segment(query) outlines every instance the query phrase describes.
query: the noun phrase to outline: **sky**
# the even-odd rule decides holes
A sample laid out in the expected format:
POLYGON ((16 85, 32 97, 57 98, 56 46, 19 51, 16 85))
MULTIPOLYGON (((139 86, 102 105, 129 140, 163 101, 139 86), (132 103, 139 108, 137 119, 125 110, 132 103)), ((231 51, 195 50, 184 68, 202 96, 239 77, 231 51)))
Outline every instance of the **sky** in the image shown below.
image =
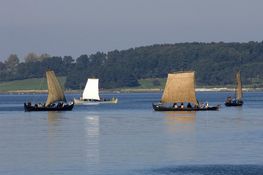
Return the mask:
POLYGON ((53 56, 72 56, 76 58, 83 54, 92 54, 99 51, 106 52, 117 49, 119 50, 155 44, 190 42, 240 42, 257 41, 261 42, 263 39, 263 0, 0 0, 0 60, 4 60, 11 54, 16 54, 23 59, 28 53, 33 52, 39 54, 47 53, 53 56))

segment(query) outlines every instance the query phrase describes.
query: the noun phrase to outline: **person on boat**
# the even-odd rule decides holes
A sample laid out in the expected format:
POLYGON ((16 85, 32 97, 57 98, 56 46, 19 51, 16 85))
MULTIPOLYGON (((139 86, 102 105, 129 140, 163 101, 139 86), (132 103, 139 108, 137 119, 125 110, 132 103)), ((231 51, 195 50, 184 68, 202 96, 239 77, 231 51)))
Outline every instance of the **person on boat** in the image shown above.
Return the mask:
POLYGON ((38 102, 38 107, 43 107, 43 104, 39 103, 38 102))
POLYGON ((52 103, 47 106, 51 108, 52 108, 56 105, 53 103, 52 103))
POLYGON ((232 97, 230 96, 228 96, 226 100, 227 103, 231 103, 232 101, 232 97))
POLYGON ((208 102, 205 103, 205 108, 208 108, 209 104, 208 106, 208 102))
POLYGON ((29 108, 31 106, 31 102, 28 102, 27 106, 28 104, 29 108))
POLYGON ((180 108, 182 108, 183 110, 184 106, 184 102, 183 104, 182 102, 180 108))
POLYGON ((197 99, 197 104, 194 104, 194 108, 196 108, 196 109, 200 107, 199 101, 197 99))
POLYGON ((187 106, 187 108, 192 108, 192 107, 191 103, 188 103, 187 106))
POLYGON ((204 108, 205 106, 203 102, 200 103, 200 108, 204 108))
POLYGON ((57 105, 57 108, 62 108, 63 103, 59 102, 57 105))
POLYGON ((178 108, 177 103, 174 103, 173 106, 173 108, 178 108))

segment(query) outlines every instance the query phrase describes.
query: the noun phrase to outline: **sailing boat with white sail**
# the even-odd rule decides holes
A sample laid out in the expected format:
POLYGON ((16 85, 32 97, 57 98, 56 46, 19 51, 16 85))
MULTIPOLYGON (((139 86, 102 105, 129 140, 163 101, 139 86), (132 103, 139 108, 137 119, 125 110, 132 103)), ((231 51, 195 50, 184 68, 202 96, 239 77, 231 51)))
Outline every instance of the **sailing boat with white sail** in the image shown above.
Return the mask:
POLYGON ((242 106, 243 104, 243 96, 242 85, 240 72, 239 70, 236 74, 236 85, 235 94, 235 98, 233 98, 230 96, 228 96, 225 102, 225 105, 228 106, 242 106))
POLYGON ((74 106, 74 102, 71 102, 67 103, 64 93, 64 92, 57 78, 56 77, 54 72, 50 70, 48 70, 47 72, 46 70, 46 75, 48 87, 48 97, 46 103, 40 103, 32 105, 31 102, 24 103, 24 110, 27 111, 63 111, 72 110, 72 109, 74 106))
POLYGON ((74 103, 77 104, 89 105, 104 104, 110 103, 115 104, 118 102, 118 99, 113 97, 114 98, 108 99, 100 98, 99 93, 99 79, 91 78, 90 77, 87 81, 86 85, 83 92, 82 97, 79 98, 81 99, 75 99, 74 97, 74 103))
POLYGON ((218 110, 220 106, 215 106, 211 107, 207 105, 209 104, 204 105, 199 104, 196 98, 195 87, 195 72, 190 71, 192 72, 184 72, 172 73, 168 74, 168 76, 164 91, 160 103, 156 103, 152 104, 154 110, 157 111, 199 111, 214 110, 218 110), (184 105, 187 104, 187 106, 184 105))

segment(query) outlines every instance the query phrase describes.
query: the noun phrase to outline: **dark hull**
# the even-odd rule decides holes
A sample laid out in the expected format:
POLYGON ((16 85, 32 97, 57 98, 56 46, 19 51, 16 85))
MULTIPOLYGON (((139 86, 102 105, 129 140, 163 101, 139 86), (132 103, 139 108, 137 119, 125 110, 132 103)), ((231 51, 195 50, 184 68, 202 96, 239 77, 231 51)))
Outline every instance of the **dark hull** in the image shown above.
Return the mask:
POLYGON ((214 111, 219 109, 219 106, 216 106, 204 108, 176 108, 172 107, 162 106, 162 104, 152 104, 154 110, 157 111, 214 111))
POLYGON ((225 102, 225 106, 229 107, 236 106, 242 106, 243 105, 243 101, 238 101, 240 102, 225 102))
POLYGON ((25 103, 24 104, 24 108, 25 112, 36 111, 71 111, 73 109, 74 105, 74 103, 65 105, 66 106, 61 107, 57 108, 59 107, 39 107, 31 106, 30 104, 30 106, 25 103))

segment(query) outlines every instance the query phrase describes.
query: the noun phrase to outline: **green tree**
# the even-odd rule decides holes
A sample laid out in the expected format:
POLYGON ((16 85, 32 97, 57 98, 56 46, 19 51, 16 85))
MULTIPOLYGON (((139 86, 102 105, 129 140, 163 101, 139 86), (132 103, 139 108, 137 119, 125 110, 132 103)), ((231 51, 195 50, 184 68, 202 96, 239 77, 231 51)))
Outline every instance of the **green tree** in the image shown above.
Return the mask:
POLYGON ((32 53, 28 53, 24 59, 26 63, 31 62, 33 62, 40 61, 40 57, 35 53, 31 52, 32 53))
POLYGON ((18 65, 19 63, 19 59, 16 54, 11 54, 7 59, 5 62, 5 64, 8 69, 8 71, 14 71, 18 65))

